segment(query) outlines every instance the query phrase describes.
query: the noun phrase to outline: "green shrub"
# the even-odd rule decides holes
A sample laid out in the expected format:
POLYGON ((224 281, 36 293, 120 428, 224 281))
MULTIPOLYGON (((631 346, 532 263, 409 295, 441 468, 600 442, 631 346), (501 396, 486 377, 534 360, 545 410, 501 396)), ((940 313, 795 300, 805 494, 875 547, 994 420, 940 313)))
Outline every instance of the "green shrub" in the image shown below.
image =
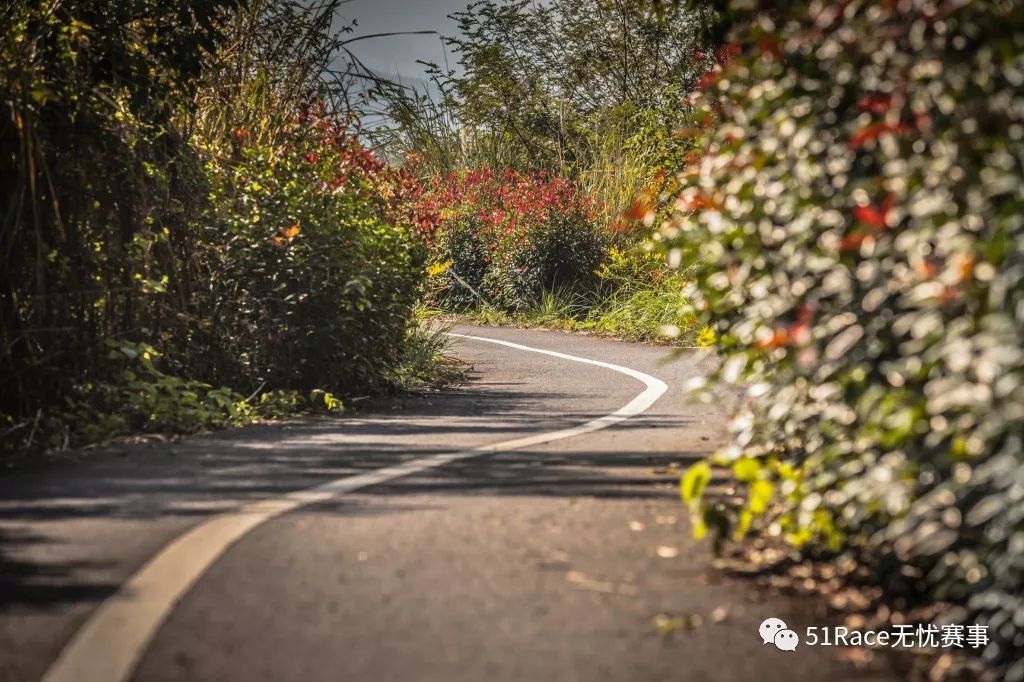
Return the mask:
POLYGON ((248 424, 258 419, 290 416, 300 412, 340 412, 343 408, 341 401, 331 393, 318 389, 305 393, 280 389, 255 393, 247 398, 225 387, 216 387, 204 382, 167 374, 157 366, 163 360, 157 350, 148 344, 111 340, 104 344, 108 351, 103 360, 110 370, 103 374, 111 378, 93 383, 83 382, 72 387, 60 409, 49 411, 39 431, 42 446, 52 448, 105 441, 115 437, 137 432, 190 432, 248 424))
POLYGON ((210 164, 212 212, 203 241, 207 247, 206 275, 211 284, 205 306, 212 312, 203 345, 217 382, 253 390, 262 383, 275 388, 306 390, 317 388, 346 393, 372 388, 401 357, 410 316, 423 278, 424 252, 407 225, 395 224, 376 184, 382 182, 383 166, 338 125, 322 120, 296 125, 271 141, 246 144, 238 161, 229 165, 210 164))
POLYGON ((963 620, 990 626, 983 658, 1017 680, 1024 678, 1024 595, 1024 256, 1024 98, 1024 15, 1012 3, 988 0, 966 3, 910 2, 745 3, 726 51, 736 57, 704 79, 705 95, 698 98, 708 124, 703 158, 692 168, 679 205, 693 210, 662 232, 668 247, 707 266, 697 273, 693 300, 714 328, 722 361, 720 379, 747 382, 749 399, 733 422, 734 444, 719 456, 747 486, 746 504, 739 510, 689 494, 701 525, 740 537, 752 531, 783 539, 802 551, 850 552, 875 566, 879 584, 909 604, 946 599, 964 607, 963 620))
POLYGON ((436 295, 438 304, 450 310, 464 310, 478 305, 483 301, 479 298, 484 279, 487 274, 491 257, 482 235, 482 222, 473 216, 464 216, 447 221, 439 232, 434 250, 437 261, 444 265, 438 267, 440 275, 443 275, 443 283, 436 295))
POLYGON ((625 249, 612 248, 597 274, 600 280, 600 287, 596 302, 587 313, 585 323, 588 328, 622 337, 632 341, 649 341, 670 339, 678 342, 689 340, 696 319, 690 301, 683 292, 693 279, 690 271, 669 267, 660 253, 639 248, 625 249))
POLYGON ((491 301, 504 310, 522 310, 535 303, 545 290, 567 289, 590 291, 596 283, 596 269, 605 257, 606 240, 589 215, 581 212, 562 215, 551 215, 527 228, 522 235, 510 238, 494 256, 481 284, 491 301))

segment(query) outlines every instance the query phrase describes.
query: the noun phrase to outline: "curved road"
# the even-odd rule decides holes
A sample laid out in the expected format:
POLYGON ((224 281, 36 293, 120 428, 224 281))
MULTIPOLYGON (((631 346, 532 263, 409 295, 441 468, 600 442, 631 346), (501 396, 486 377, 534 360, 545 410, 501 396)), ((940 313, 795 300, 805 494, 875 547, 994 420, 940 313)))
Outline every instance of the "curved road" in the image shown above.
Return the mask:
POLYGON ((768 596, 713 572, 708 547, 691 539, 677 494, 678 469, 713 449, 723 437, 724 407, 692 404, 681 395, 686 380, 707 373, 710 361, 692 352, 664 364, 666 350, 550 332, 460 326, 452 351, 473 366, 472 381, 459 389, 405 401, 391 409, 344 418, 259 426, 153 446, 122 446, 83 460, 5 476, 0 485, 0 680, 64 682, 171 681, 459 681, 742 680, 896 679, 880 669, 856 670, 820 646, 787 653, 761 644, 756 627, 765 617, 782 617, 796 630, 822 623, 811 603, 768 596))

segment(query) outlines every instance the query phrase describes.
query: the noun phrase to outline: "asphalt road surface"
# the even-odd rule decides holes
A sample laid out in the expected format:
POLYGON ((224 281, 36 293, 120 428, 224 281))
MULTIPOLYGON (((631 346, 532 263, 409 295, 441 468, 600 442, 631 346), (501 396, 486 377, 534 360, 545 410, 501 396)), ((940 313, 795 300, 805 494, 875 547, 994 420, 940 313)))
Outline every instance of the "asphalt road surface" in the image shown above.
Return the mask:
POLYGON ((177 681, 570 682, 672 680, 774 681, 897 679, 878 664, 859 670, 828 648, 801 646, 791 653, 763 644, 756 630, 765 617, 781 617, 796 631, 826 622, 815 602, 769 595, 712 570, 709 546, 692 539, 677 492, 678 470, 722 443, 726 408, 687 401, 684 383, 710 370, 710 360, 691 351, 666 364, 664 349, 551 332, 461 326, 454 341, 453 353, 473 366, 472 381, 461 387, 353 417, 264 425, 155 445, 118 446, 82 459, 7 475, 0 482, 0 680, 64 682, 177 681))

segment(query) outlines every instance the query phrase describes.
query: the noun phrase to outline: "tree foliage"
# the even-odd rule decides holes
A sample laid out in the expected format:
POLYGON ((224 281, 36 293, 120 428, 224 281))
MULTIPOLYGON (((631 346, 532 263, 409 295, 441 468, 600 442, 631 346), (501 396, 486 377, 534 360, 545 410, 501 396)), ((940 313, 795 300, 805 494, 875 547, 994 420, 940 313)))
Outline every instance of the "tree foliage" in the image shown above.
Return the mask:
POLYGON ((175 245, 187 237, 180 230, 195 213, 179 198, 202 192, 202 183, 190 169, 191 160, 182 157, 183 139, 171 123, 184 91, 194 89, 203 65, 223 36, 217 17, 237 6, 232 2, 170 5, 153 0, 73 3, 19 0, 3 9, 2 73, 4 110, 0 125, 0 157, 4 213, 0 248, 4 263, 0 277, 0 320, 2 331, 4 391, 0 411, 17 414, 33 411, 67 386, 67 377, 94 367, 90 346, 105 337, 155 325, 141 297, 180 276, 173 266, 175 245), (163 248, 150 248, 150 235, 175 229, 163 248))
POLYGON ((549 3, 485 0, 453 15, 460 31, 445 40, 458 58, 461 71, 445 74, 443 83, 465 125, 490 131, 518 149, 531 164, 557 167, 584 159, 587 144, 594 141, 589 133, 600 133, 603 126, 623 121, 640 111, 658 111, 664 114, 660 123, 670 129, 679 123, 677 101, 693 85, 705 66, 699 27, 707 18, 707 11, 672 10, 671 16, 659 18, 651 14, 642 0, 559 0, 549 3))
POLYGON ((509 167, 519 171, 551 170, 572 180, 589 173, 587 182, 623 195, 634 194, 652 181, 658 169, 674 167, 690 143, 674 134, 686 122, 688 113, 677 104, 710 62, 702 27, 713 16, 709 9, 675 9, 659 19, 642 0, 557 0, 546 4, 520 0, 481 0, 452 15, 458 31, 444 38, 458 64, 451 69, 430 65, 436 93, 392 93, 387 104, 393 124, 376 131, 376 139, 393 152, 415 152, 424 156, 429 168, 444 173, 485 166, 498 173, 509 167))

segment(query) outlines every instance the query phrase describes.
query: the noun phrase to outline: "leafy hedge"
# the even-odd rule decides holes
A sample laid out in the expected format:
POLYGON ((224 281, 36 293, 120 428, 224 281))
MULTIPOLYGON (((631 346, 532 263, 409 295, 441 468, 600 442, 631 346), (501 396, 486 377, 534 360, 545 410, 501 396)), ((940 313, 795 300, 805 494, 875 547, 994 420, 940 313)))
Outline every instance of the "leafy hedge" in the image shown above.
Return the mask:
POLYGON ((765 533, 806 552, 848 552, 874 565, 881 585, 910 605, 942 599, 960 606, 947 617, 988 625, 991 641, 981 655, 1009 679, 1024 680, 1024 300, 1024 15, 1012 2, 923 0, 786 3, 766 1, 734 3, 731 61, 709 73, 694 100, 704 119, 703 157, 687 170, 677 218, 661 230, 661 239, 677 258, 703 262, 691 295, 715 330, 722 361, 719 379, 748 385, 745 405, 732 422, 733 444, 718 456, 746 484, 746 503, 739 509, 699 497, 710 470, 700 464, 685 477, 683 491, 697 512, 698 526, 725 537, 765 533))

